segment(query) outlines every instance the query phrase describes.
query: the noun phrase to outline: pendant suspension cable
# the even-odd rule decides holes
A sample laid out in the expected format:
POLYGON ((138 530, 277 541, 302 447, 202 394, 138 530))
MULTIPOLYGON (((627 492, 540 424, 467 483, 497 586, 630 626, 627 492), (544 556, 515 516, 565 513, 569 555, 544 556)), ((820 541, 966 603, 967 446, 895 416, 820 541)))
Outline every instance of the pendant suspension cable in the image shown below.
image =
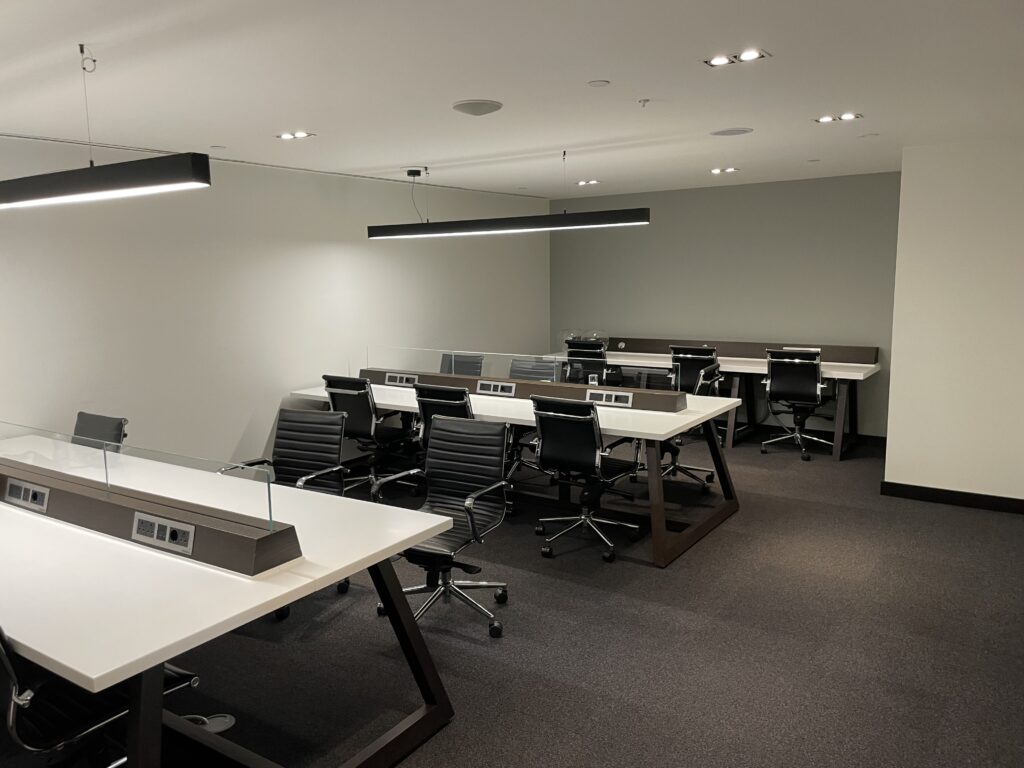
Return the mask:
POLYGON ((80 63, 82 74, 83 89, 89 156, 89 164, 91 168, 95 166, 93 154, 93 145, 91 133, 91 126, 87 85, 87 75, 95 72, 97 65, 97 61, 88 50, 84 44, 80 43, 78 47, 81 58, 80 63))
MULTIPOLYGON (((562 158, 563 191, 563 200, 568 200, 566 171, 566 167, 567 151, 563 149, 562 158)), ((567 209, 563 208, 563 213, 567 213, 567 209)))

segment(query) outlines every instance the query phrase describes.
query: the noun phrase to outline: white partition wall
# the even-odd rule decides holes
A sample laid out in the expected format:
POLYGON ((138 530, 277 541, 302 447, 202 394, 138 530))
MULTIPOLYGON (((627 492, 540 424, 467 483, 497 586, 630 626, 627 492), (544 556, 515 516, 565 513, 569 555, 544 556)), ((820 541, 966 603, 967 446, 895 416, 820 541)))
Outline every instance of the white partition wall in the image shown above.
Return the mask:
MULTIPOLYGON (((541 233, 515 236, 383 241, 367 241, 366 225, 416 221, 408 184, 215 162, 211 189, 124 200, 0 212, 0 336, 5 362, 0 380, 0 418, 68 432, 79 409, 129 417, 130 440, 165 450, 217 457, 251 457, 262 452, 284 392, 317 382, 323 373, 348 374, 350 361, 359 369, 369 344, 544 351, 548 337, 548 235, 541 233)), ((429 194, 432 219, 454 219, 545 213, 546 200, 432 187, 429 194)), ((0 138, 0 164, 4 178, 83 165, 86 150, 0 138)), ((99 151, 97 162, 131 159, 127 154, 99 151)), ((425 191, 417 190, 422 211, 425 191)))
POLYGON ((886 480, 890 483, 1024 500, 1024 409, 1021 405, 1024 382, 1024 143, 980 143, 916 147, 904 150, 896 274, 886 480))

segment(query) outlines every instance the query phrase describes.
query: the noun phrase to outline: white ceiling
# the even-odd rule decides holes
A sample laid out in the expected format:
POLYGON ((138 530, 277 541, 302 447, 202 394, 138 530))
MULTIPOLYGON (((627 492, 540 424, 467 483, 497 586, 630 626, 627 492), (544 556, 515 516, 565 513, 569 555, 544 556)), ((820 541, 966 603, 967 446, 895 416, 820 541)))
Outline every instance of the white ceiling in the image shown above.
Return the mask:
MULTIPOLYGON (((87 42, 100 64, 89 82, 93 137, 108 144, 209 153, 213 156, 289 166, 397 178, 406 165, 429 165, 432 183, 548 197, 562 197, 561 149, 568 148, 569 197, 896 170, 902 146, 993 136, 1020 135, 1024 124, 1024 0, 716 0, 708 3, 665 0, 313 0, 298 2, 255 0, 4 0, 0 21, 0 133, 81 139, 85 136, 77 42, 87 42), (701 59, 759 46, 774 54, 770 59, 711 70, 701 59), (497 99, 505 108, 476 119, 451 111, 452 102, 470 98, 497 99), (866 115, 853 123, 818 125, 814 116, 849 109, 866 115), (312 140, 282 142, 273 135, 298 128, 318 133, 312 140), (714 129, 752 127, 754 134, 727 138, 708 135, 714 129), (736 165, 742 172, 714 178, 709 168, 736 165), (602 184, 579 190, 573 181, 598 177, 602 184), (607 88, 589 88, 592 79, 612 80, 607 88)), ((25 142, 3 141, 0 145, 0 177, 12 176, 13 156, 25 142)))

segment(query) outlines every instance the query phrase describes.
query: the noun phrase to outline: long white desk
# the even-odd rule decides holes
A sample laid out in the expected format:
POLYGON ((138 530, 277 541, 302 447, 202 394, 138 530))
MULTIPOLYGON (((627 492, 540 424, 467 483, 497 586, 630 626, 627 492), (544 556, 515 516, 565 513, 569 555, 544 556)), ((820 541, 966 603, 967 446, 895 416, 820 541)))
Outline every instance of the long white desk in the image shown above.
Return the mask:
MULTIPOLYGON (((661 442, 702 425, 724 499, 705 519, 681 532, 674 532, 667 528, 664 500, 664 480, 659 472, 647 472, 651 520, 652 562, 661 567, 666 566, 739 508, 728 467, 722 454, 712 420, 737 408, 742 401, 734 398, 687 396, 687 409, 675 413, 648 411, 609 406, 597 406, 602 434, 611 436, 643 440, 647 466, 658 467, 661 461, 661 442)), ((470 394, 474 418, 532 427, 535 423, 532 402, 528 399, 470 394)), ((406 387, 373 384, 371 389, 379 409, 414 413, 418 411, 414 389, 406 387)), ((296 390, 290 393, 294 397, 327 403, 327 395, 321 386, 296 390)))
MULTIPOLYGON (((878 373, 882 369, 879 363, 868 364, 833 362, 823 360, 821 364, 822 378, 835 380, 836 416, 833 428, 833 458, 837 462, 858 437, 858 383, 878 373)), ((763 357, 725 357, 719 356, 720 372, 732 375, 728 395, 734 399, 742 395, 747 423, 742 429, 750 431, 757 422, 756 390, 757 376, 767 376, 767 360, 763 357)), ((605 360, 611 366, 671 369, 671 354, 619 352, 610 349, 605 360)), ((742 432, 736 421, 737 410, 733 410, 728 414, 724 447, 731 448, 742 432)), ((551 358, 566 359, 565 353, 555 353, 551 358)))
MULTIPOLYGON (((275 519, 295 525, 304 556, 260 577, 247 577, 65 523, 6 504, 0 504, 0 578, 5 586, 0 620, 15 652, 93 693, 131 679, 133 691, 150 692, 159 688, 147 684, 169 659, 368 567, 384 603, 396 606, 388 614, 424 693, 426 704, 417 735, 412 725, 379 749, 408 752, 451 719, 451 707, 387 558, 452 526, 449 518, 281 486, 270 486, 275 519)), ((265 518, 268 487, 254 481, 107 452, 110 485, 265 518)), ((0 441, 0 456, 95 482, 104 478, 103 451, 32 435, 0 441)), ((141 693, 133 705, 140 731, 130 734, 129 766, 159 765, 162 703, 141 693)), ((188 724, 169 715, 163 718, 177 730, 188 733, 188 724)))

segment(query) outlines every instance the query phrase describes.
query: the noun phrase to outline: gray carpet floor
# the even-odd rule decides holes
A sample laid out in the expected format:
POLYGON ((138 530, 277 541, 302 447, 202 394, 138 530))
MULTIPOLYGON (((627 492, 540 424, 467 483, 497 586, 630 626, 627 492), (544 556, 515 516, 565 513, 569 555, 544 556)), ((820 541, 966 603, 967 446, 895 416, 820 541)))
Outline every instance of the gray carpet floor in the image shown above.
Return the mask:
MULTIPOLYGON (((570 540, 553 560, 541 559, 533 525, 538 512, 528 504, 465 558, 485 568, 477 578, 509 581, 510 602, 495 609, 505 626, 505 637, 489 639, 485 620, 458 603, 436 605, 420 624, 457 711, 454 721, 404 762, 403 766, 688 766, 741 768, 745 766, 1023 766, 1024 757, 1024 517, 879 496, 884 461, 867 446, 839 464, 822 455, 805 464, 788 448, 764 455, 747 443, 728 452, 741 510, 665 570, 643 563, 650 539, 629 545, 621 535, 619 561, 605 565, 594 540, 584 534, 570 540)), ((288 766, 335 766, 420 704, 387 620, 375 614, 376 595, 364 573, 343 597, 328 589, 295 605, 287 622, 257 621, 188 654, 180 661, 201 675, 200 689, 175 697, 172 708, 182 713, 234 712, 239 722, 229 737, 288 766)), ((395 566, 404 584, 420 583, 422 572, 402 562, 395 566)), ((701 463, 705 449, 694 445, 684 457, 701 463)))

